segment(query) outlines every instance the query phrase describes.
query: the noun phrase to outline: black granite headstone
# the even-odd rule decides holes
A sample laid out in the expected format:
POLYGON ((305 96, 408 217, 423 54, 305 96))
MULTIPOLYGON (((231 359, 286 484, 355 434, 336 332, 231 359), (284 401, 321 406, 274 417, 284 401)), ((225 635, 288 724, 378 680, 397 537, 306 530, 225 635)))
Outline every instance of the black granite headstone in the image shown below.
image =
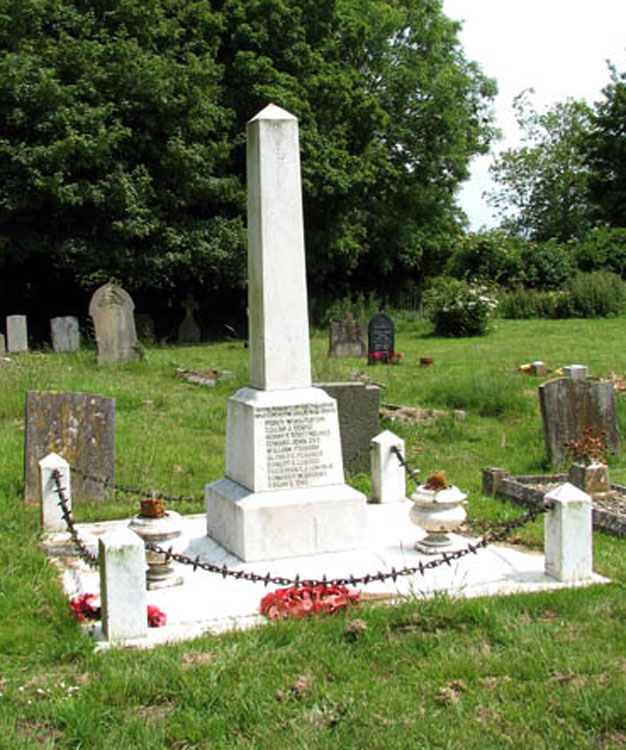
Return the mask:
POLYGON ((371 319, 368 329, 368 358, 370 362, 385 362, 389 361, 393 358, 394 350, 394 325, 392 320, 384 313, 379 313, 371 319))

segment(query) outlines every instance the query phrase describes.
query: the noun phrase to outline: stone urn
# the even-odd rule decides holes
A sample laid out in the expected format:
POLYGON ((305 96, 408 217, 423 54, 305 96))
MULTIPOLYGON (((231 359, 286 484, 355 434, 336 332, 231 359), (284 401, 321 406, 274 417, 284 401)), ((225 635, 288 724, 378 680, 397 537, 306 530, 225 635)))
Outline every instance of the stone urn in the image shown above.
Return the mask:
POLYGON ((455 543, 449 533, 457 531, 467 517, 464 505, 467 495, 454 486, 449 486, 439 489, 431 489, 424 485, 420 485, 410 498, 413 503, 409 515, 412 522, 427 532, 427 536, 415 544, 416 549, 422 553, 433 554, 454 550, 455 543))
MULTIPOLYGON (((140 536, 144 543, 152 543, 165 548, 175 547, 175 541, 180 539, 182 532, 182 518, 179 513, 166 510, 163 501, 157 500, 142 501, 142 509, 140 513, 133 517, 129 523, 129 528, 140 536)), ((146 584, 148 590, 155 590, 183 584, 183 577, 177 573, 172 560, 163 553, 146 550, 146 561, 148 566, 146 574, 146 584)))
POLYGON ((578 461, 571 464, 568 475, 568 481, 592 497, 593 500, 600 501, 609 499, 615 495, 615 491, 611 489, 608 467, 605 463, 597 461, 586 462, 578 461))

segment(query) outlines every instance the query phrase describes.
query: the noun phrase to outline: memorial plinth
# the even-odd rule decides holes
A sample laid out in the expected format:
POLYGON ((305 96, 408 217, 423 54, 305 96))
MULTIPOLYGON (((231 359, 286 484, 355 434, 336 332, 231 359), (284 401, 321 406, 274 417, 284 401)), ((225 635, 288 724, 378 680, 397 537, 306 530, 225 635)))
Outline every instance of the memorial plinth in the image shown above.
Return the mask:
POLYGON ((268 560, 291 556, 354 549, 362 544, 365 534, 365 496, 345 484, 336 401, 320 389, 311 387, 309 338, 297 118, 271 104, 248 123, 248 286, 250 346, 250 387, 241 388, 228 402, 226 476, 206 486, 207 534, 245 561, 268 560))

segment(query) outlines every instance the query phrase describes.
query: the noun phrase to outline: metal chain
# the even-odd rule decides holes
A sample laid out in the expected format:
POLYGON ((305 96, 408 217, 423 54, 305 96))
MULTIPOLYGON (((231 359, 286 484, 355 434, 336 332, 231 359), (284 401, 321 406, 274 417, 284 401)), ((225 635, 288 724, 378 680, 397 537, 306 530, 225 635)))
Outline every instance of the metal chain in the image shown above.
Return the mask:
POLYGON ((174 496, 161 492, 129 487, 116 483, 112 482, 106 478, 104 479, 87 473, 75 467, 70 467, 71 471, 83 477, 83 478, 109 488, 131 495, 147 497, 157 499, 163 499, 169 502, 195 502, 197 503, 204 502, 204 498, 194 498, 190 496, 174 496))
POLYGON ((69 502, 66 493, 66 488, 61 485, 61 473, 57 468, 52 473, 56 486, 56 491, 59 497, 59 505, 61 508, 63 518, 68 528, 72 541, 78 550, 80 556, 90 567, 98 567, 99 563, 98 557, 89 551, 87 547, 78 535, 69 507, 69 502))
MULTIPOLYGON (((390 579, 395 582, 397 578, 418 574, 423 575, 428 571, 453 562, 470 554, 476 554, 478 550, 498 541, 502 541, 513 531, 533 521, 540 515, 548 510, 548 504, 532 509, 520 517, 502 523, 502 528, 487 532, 475 543, 470 543, 464 548, 451 552, 442 552, 440 556, 424 562, 420 561, 417 566, 406 567, 399 569, 392 567, 390 571, 373 573, 357 577, 352 576, 329 579, 324 575, 321 579, 303 579, 298 575, 294 578, 269 574, 261 575, 257 573, 231 569, 225 565, 220 566, 202 560, 199 555, 194 558, 183 554, 173 552, 173 547, 165 548, 153 543, 146 543, 146 549, 164 555, 167 561, 172 560, 179 563, 192 566, 194 572, 198 569, 228 577, 255 582, 262 582, 266 586, 271 583, 281 586, 325 586, 339 585, 346 586, 367 585, 373 582, 383 582, 390 579)), ((81 556, 88 564, 94 567, 98 565, 98 558, 89 551, 84 543, 78 536, 65 495, 65 488, 61 487, 61 473, 57 469, 52 473, 56 483, 63 515, 71 537, 81 556)))
POLYGON ((382 582, 390 579, 395 582, 398 577, 414 575, 418 573, 423 576, 427 570, 432 570, 445 564, 450 565, 454 561, 471 554, 476 554, 478 550, 498 541, 502 541, 514 530, 534 520, 548 509, 546 506, 532 509, 519 518, 506 522, 506 527, 486 534, 476 542, 453 552, 442 552, 441 555, 426 562, 421 561, 415 566, 398 569, 392 567, 390 571, 368 574, 358 577, 352 576, 329 579, 325 576, 320 579, 303 579, 298 575, 294 578, 269 574, 261 575, 251 572, 230 569, 225 565, 220 566, 203 561, 197 556, 193 558, 183 554, 173 552, 172 546, 168 549, 152 543, 146 544, 147 549, 165 555, 166 559, 192 566, 194 571, 199 568, 209 572, 220 574, 225 578, 232 577, 253 582, 262 582, 266 586, 271 583, 281 586, 328 586, 337 585, 348 586, 365 585, 377 581, 382 582))
POLYGON ((411 469, 405 459, 400 450, 397 446, 392 446, 391 450, 397 457, 401 465, 405 470, 410 479, 415 483, 416 487, 419 487, 419 482, 417 478, 417 474, 419 473, 419 469, 411 469))

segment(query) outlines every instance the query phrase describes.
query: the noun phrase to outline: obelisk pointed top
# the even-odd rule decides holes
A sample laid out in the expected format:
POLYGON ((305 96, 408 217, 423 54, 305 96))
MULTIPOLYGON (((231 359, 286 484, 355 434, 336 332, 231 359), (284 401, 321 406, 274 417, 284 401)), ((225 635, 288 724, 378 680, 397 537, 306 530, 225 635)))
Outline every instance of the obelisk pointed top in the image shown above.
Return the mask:
POLYGON ((272 103, 270 103, 255 115, 249 122, 253 122, 257 120, 298 120, 295 116, 286 110, 272 103))

